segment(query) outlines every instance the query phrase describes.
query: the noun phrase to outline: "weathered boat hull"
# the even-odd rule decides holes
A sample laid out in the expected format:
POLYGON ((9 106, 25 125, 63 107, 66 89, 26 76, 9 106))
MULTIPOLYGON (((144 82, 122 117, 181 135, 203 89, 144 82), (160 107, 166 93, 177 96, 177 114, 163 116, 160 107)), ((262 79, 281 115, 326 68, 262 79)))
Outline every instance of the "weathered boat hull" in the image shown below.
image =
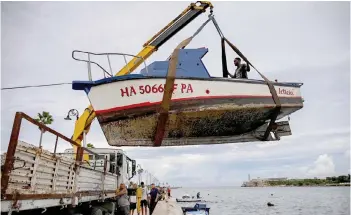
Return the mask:
MULTIPOLYGON (((252 141, 258 140, 264 134, 266 124, 276 107, 268 87, 266 83, 261 81, 218 78, 205 79, 199 78, 177 78, 174 85, 168 120, 162 146, 209 144, 252 141)), ((162 100, 165 81, 165 77, 148 77, 136 75, 132 75, 122 78, 115 77, 98 82, 74 82, 74 89, 84 89, 96 113, 99 122, 109 144, 117 146, 153 146, 158 119, 158 111, 162 100)), ((275 87, 282 105, 277 120, 304 107, 300 92, 300 84, 284 83, 275 83, 275 87)), ((281 132, 282 136, 290 134, 290 127, 281 132)))

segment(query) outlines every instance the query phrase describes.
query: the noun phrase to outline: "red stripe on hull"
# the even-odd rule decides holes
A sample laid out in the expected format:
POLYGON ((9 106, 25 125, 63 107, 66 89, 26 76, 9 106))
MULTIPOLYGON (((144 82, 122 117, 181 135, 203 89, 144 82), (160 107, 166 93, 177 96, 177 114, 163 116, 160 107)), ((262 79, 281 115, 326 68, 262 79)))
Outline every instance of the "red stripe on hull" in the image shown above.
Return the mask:
MULTIPOLYGON (((174 99, 170 100, 173 102, 177 102, 189 100, 204 99, 218 99, 225 98, 223 99, 229 98, 227 99, 234 98, 239 98, 237 99, 244 98, 272 98, 272 96, 259 96, 241 95, 238 95, 234 96, 209 96, 191 97, 174 99)), ((155 105, 161 104, 161 101, 157 102, 147 102, 129 105, 111 108, 110 109, 98 110, 95 111, 96 114, 99 115, 115 111, 117 111, 129 109, 144 107, 147 107, 155 105)), ((297 96, 295 97, 289 97, 279 96, 279 98, 292 98, 290 99, 302 98, 297 96)))

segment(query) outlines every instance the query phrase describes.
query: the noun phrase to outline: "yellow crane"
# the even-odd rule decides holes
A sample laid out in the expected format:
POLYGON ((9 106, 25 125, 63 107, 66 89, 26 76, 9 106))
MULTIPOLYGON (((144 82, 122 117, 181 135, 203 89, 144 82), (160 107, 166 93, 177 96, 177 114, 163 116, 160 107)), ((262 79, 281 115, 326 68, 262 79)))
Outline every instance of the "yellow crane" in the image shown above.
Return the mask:
MULTIPOLYGON (((143 49, 118 72, 114 76, 120 76, 128 74, 134 71, 139 65, 156 51, 167 41, 178 32, 193 20, 201 14, 205 12, 209 7, 212 14, 213 5, 207 1, 199 1, 195 3, 192 3, 174 19, 156 34, 143 45, 143 49)), ((85 136, 89 131, 92 123, 96 116, 93 108, 90 104, 90 106, 86 108, 81 116, 77 120, 75 124, 74 134, 71 139, 80 145, 85 136)), ((83 159, 88 160, 87 157, 83 159)))

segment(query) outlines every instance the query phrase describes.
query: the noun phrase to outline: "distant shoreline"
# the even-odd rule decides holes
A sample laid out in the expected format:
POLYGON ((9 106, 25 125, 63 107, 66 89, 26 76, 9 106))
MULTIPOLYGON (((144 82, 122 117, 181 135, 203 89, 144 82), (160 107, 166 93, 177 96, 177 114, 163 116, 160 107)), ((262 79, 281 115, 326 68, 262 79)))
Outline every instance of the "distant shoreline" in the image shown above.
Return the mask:
POLYGON ((277 178, 270 178, 262 179, 258 178, 256 179, 252 179, 243 183, 241 187, 332 187, 339 186, 337 187, 345 186, 350 187, 350 174, 346 175, 336 176, 331 177, 327 177, 324 179, 319 178, 307 179, 299 179, 277 178))
POLYGON ((302 186, 294 185, 273 185, 257 186, 240 186, 242 187, 251 188, 255 188, 272 187, 285 187, 289 188, 294 187, 350 187, 351 185, 349 184, 331 184, 329 185, 300 185, 302 186))

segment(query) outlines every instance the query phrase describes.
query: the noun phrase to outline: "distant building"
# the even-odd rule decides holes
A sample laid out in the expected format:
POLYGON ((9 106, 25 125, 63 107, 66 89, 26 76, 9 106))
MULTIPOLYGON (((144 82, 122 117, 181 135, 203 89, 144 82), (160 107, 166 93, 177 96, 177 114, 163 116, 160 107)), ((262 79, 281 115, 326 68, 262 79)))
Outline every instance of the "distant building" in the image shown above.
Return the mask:
POLYGON ((285 177, 281 178, 266 178, 262 179, 258 177, 257 179, 253 179, 243 182, 242 187, 263 187, 268 186, 268 181, 284 181, 289 179, 285 177))

